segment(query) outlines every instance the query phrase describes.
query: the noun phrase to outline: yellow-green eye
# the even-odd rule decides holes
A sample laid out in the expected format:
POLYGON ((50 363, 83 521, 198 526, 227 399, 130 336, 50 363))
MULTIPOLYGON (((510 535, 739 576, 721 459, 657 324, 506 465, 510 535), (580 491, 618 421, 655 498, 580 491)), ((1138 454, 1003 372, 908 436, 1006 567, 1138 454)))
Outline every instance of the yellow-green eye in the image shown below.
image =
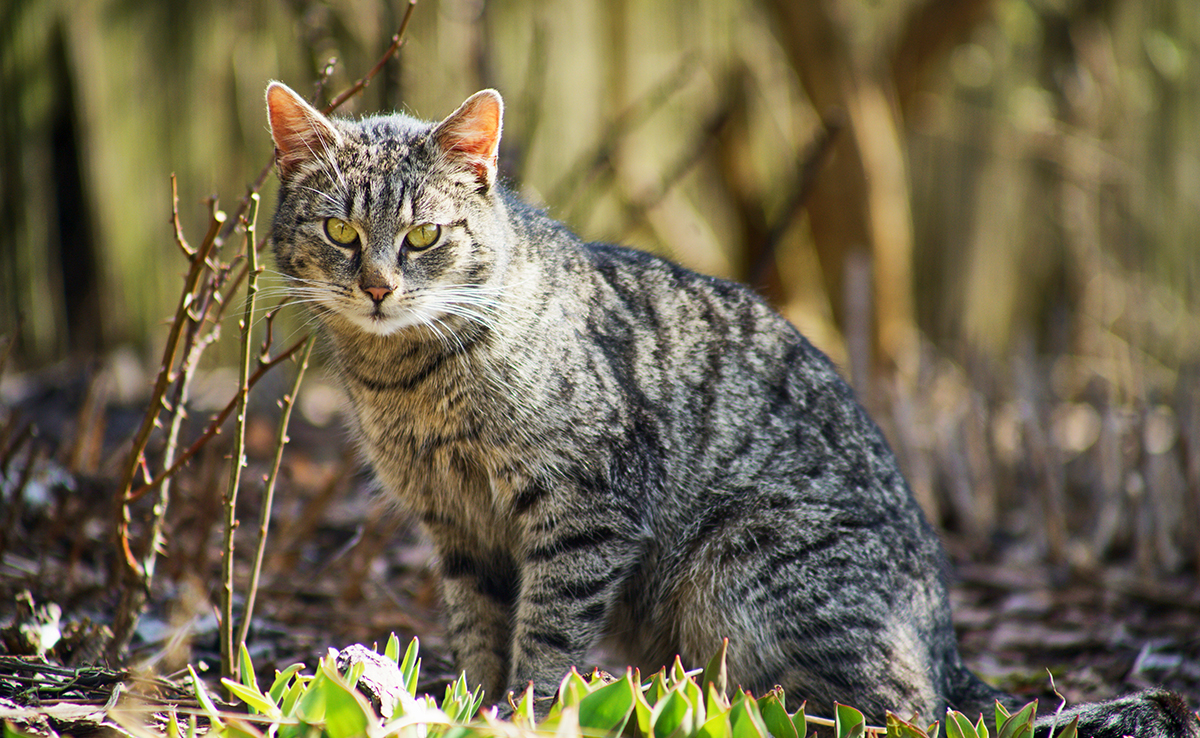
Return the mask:
POLYGON ((419 250, 427 248, 437 243, 440 238, 441 232, 441 228, 438 224, 424 223, 417 225, 410 230, 405 238, 405 244, 410 248, 414 250, 419 250))
POLYGON ((359 235, 355 228, 349 223, 339 218, 331 217, 325 220, 324 224, 326 235, 336 244, 343 246, 353 246, 359 241, 359 235))

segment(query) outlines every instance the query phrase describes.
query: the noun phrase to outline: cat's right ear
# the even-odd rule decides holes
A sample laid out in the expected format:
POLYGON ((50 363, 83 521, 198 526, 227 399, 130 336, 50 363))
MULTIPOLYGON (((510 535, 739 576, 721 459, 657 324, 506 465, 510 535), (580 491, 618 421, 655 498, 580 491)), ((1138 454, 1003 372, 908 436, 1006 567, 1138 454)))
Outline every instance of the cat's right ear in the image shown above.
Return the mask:
POLYGON ((286 85, 273 81, 268 86, 266 92, 268 118, 275 147, 276 164, 281 178, 288 178, 303 164, 316 158, 327 156, 327 151, 342 142, 340 135, 327 118, 286 85))

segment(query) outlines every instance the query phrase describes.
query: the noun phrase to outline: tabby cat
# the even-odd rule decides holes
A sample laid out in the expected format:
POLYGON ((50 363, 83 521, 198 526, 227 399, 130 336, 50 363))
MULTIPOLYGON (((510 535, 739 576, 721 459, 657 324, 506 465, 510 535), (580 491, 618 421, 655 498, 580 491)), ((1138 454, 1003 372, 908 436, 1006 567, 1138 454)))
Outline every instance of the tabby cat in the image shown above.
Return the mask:
MULTIPOLYGON (((496 700, 533 682, 536 696, 552 696, 563 674, 602 642, 651 672, 680 654, 685 665, 701 665, 727 636, 730 680, 758 693, 778 684, 815 714, 830 714, 835 700, 856 705, 878 724, 886 710, 938 718, 948 707, 991 714, 993 699, 1015 703, 965 669, 956 647, 943 579, 944 555, 881 434, 830 361, 751 291, 631 249, 586 242, 524 202, 496 180, 503 101, 492 89, 477 93, 445 120, 433 125, 399 114, 348 120, 327 118, 282 83, 270 84, 266 96, 281 186, 272 235, 275 260, 297 295, 312 305, 353 410, 355 436, 387 494, 418 517, 434 544, 448 619, 446 634, 458 665, 496 700)), ((1081 735, 1195 736, 1199 725, 1178 696, 1154 691, 1106 705, 1085 707, 1081 735)))

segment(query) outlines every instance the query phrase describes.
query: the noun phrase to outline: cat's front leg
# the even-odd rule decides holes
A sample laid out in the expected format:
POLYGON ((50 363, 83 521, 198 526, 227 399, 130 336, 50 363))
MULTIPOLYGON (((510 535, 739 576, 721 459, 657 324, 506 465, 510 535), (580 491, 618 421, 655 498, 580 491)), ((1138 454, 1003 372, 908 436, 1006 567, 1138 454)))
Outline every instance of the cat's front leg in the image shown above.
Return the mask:
MULTIPOLYGON (((564 674, 573 666, 583 669, 589 665, 582 663, 589 650, 599 642, 623 583, 633 570, 637 557, 637 544, 627 525, 620 525, 620 517, 595 510, 585 515, 542 519, 535 527, 521 565, 521 589, 515 615, 509 689, 517 696, 532 683, 535 699, 553 697, 564 674)), ((537 699, 538 713, 544 714, 550 700, 537 699)))
POLYGON ((471 684, 482 684, 487 698, 503 701, 511 667, 510 652, 512 636, 512 619, 519 586, 518 570, 506 554, 486 554, 479 550, 448 549, 439 552, 439 564, 443 601, 446 612, 446 638, 458 669, 465 672, 471 684))

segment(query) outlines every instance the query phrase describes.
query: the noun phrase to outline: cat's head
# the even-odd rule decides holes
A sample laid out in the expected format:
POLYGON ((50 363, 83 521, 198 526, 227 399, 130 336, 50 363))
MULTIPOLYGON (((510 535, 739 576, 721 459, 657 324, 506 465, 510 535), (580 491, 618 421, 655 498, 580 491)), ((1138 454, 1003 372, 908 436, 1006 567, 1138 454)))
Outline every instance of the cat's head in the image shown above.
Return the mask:
POLYGON ((508 255, 494 196, 503 104, 495 90, 477 92, 443 122, 432 124, 398 114, 353 120, 326 117, 284 84, 272 82, 265 93, 281 188, 271 238, 277 266, 291 281, 290 290, 324 317, 336 316, 371 334, 386 335, 419 324, 438 331, 456 320, 484 319, 508 255))

